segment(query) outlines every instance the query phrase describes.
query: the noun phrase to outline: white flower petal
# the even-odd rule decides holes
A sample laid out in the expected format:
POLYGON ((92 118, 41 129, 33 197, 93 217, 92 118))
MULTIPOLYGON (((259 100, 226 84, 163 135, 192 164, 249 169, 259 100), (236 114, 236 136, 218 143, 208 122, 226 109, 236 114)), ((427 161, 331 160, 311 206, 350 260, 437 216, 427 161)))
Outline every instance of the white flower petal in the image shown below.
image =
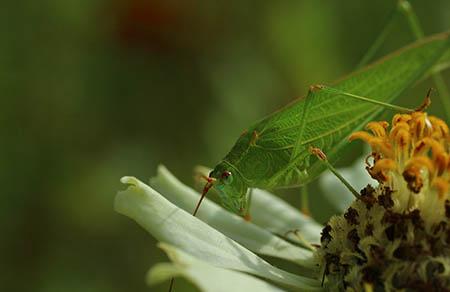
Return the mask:
MULTIPOLYGON (((256 253, 284 259, 306 266, 314 267, 313 255, 311 251, 296 246, 285 241, 256 225, 251 222, 247 222, 240 217, 227 211, 219 206, 215 203, 205 198, 197 214, 197 218, 207 223, 214 228, 256 253)), ((199 193, 183 184, 178 180, 163 166, 158 166, 157 176, 150 180, 150 186, 176 205, 188 212, 193 211, 200 197, 199 193)))
POLYGON ((252 222, 274 233, 287 236, 291 240, 303 243, 303 241, 299 239, 298 235, 307 242, 316 244, 320 243, 320 234, 323 228, 324 227, 310 217, 305 215, 280 198, 266 191, 258 189, 253 189, 250 213, 252 217, 252 222), (297 231, 294 233, 291 231, 297 231))
POLYGON ((283 290, 259 279, 243 273, 216 267, 208 264, 195 258, 172 246, 165 244, 160 244, 160 246, 168 255, 174 264, 162 263, 155 266, 150 270, 147 277, 149 284, 155 284, 169 279, 173 277, 183 276, 198 287, 201 291, 208 292, 228 292, 231 290, 234 292, 246 292, 250 291, 269 292, 278 292, 283 290))
MULTIPOLYGON (((252 193, 252 198, 250 208, 250 213, 253 223, 273 233, 284 236, 297 243, 310 245, 311 244, 318 244, 320 241, 320 234, 323 228, 323 226, 315 221, 310 217, 305 215, 301 212, 280 198, 266 191, 258 189, 251 189, 252 193)), ((208 175, 210 169, 199 165, 196 170, 199 174, 208 175)))
POLYGON ((115 199, 115 210, 120 213, 133 219, 155 237, 159 240, 175 246, 195 257, 217 267, 226 268, 245 272, 274 281, 278 283, 292 287, 309 290, 320 289, 320 281, 288 273, 271 265, 234 241, 188 213, 174 205, 150 187, 132 177, 125 177, 120 180, 129 185, 127 189, 118 193, 115 199))

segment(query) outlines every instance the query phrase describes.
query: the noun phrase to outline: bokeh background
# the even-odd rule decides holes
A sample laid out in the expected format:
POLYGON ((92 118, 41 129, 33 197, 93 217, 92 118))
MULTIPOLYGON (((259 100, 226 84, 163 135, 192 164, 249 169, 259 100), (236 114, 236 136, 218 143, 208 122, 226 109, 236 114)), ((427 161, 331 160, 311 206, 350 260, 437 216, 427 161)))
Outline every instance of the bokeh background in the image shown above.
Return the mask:
MULTIPOLYGON (((0 212, 0 291, 166 291, 168 284, 152 287, 145 286, 144 275, 150 266, 167 258, 155 246, 155 240, 131 220, 115 213, 112 207, 116 191, 124 187, 118 182, 122 175, 133 175, 145 180, 154 175, 158 164, 163 163, 183 181, 192 185, 192 168, 198 164, 211 166, 224 156, 242 130, 258 119, 305 93, 310 84, 329 82, 353 70, 379 31, 396 0, 366 1, 355 0, 339 1, 261 0, 257 1, 145 0, 112 1, 100 0, 2 1, 0 12, 0 130, 0 177, 2 181, 0 212)), ((450 1, 412 1, 427 35, 450 28, 450 1)), ((399 19, 378 56, 413 41, 413 37, 404 19, 399 19)), ((311 208, 314 216, 323 223, 333 211, 313 186, 311 208)), ((431 83, 425 80, 396 103, 413 107, 420 103, 431 83)), ((279 194, 300 207, 299 192, 294 190, 279 194)), ((350 164, 359 148, 342 156, 341 165, 350 164)), ((182 280, 176 280, 176 291, 189 291, 193 288, 182 280)), ((440 114, 438 100, 430 111, 440 114)))

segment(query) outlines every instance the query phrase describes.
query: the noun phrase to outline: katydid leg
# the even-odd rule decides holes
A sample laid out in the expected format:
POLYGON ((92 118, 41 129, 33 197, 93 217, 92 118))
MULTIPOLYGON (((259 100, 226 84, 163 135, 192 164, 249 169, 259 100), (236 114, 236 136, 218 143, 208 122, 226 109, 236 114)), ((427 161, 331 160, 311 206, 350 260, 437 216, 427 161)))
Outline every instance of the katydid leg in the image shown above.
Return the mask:
POLYGON ((251 220, 251 216, 250 212, 252 197, 253 189, 250 189, 248 195, 247 202, 244 214, 243 215, 244 220, 250 222, 251 220))
POLYGON ((361 196, 353 187, 329 162, 325 154, 318 148, 311 147, 310 150, 311 154, 315 155, 320 160, 324 163, 327 167, 347 188, 355 197, 358 200, 361 196))

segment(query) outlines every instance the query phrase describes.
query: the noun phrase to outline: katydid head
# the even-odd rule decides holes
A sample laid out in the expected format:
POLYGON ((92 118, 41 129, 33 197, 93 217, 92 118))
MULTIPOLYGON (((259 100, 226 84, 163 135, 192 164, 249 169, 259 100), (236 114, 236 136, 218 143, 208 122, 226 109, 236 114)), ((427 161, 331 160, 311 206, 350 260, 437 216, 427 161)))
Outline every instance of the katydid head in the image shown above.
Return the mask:
MULTIPOLYGON (((248 186, 244 181, 240 174, 227 164, 222 162, 215 167, 213 171, 209 175, 209 179, 214 181, 212 185, 219 195, 223 206, 230 211, 236 213, 241 214, 245 210, 247 201, 246 196, 248 190, 248 186)), ((209 183, 204 187, 206 188, 209 183)))

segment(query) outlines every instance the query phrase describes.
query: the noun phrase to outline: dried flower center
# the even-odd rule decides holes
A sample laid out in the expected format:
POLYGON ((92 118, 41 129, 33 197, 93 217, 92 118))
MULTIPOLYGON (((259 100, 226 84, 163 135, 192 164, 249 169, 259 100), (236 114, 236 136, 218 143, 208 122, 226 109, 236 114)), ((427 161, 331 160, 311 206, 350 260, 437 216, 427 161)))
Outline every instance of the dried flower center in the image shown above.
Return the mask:
POLYGON ((332 289, 361 291, 368 285, 375 289, 390 291, 405 289, 420 291, 427 288, 436 291, 443 291, 450 288, 450 206, 449 195, 450 173, 450 138, 449 129, 444 121, 421 112, 409 114, 398 114, 393 117, 391 130, 387 122, 372 122, 367 125, 368 132, 362 131, 352 134, 349 140, 362 139, 371 146, 372 152, 366 160, 368 173, 380 183, 377 188, 368 186, 361 191, 361 197, 352 204, 343 216, 334 216, 322 232, 321 247, 316 253, 321 261, 328 284, 332 289))

